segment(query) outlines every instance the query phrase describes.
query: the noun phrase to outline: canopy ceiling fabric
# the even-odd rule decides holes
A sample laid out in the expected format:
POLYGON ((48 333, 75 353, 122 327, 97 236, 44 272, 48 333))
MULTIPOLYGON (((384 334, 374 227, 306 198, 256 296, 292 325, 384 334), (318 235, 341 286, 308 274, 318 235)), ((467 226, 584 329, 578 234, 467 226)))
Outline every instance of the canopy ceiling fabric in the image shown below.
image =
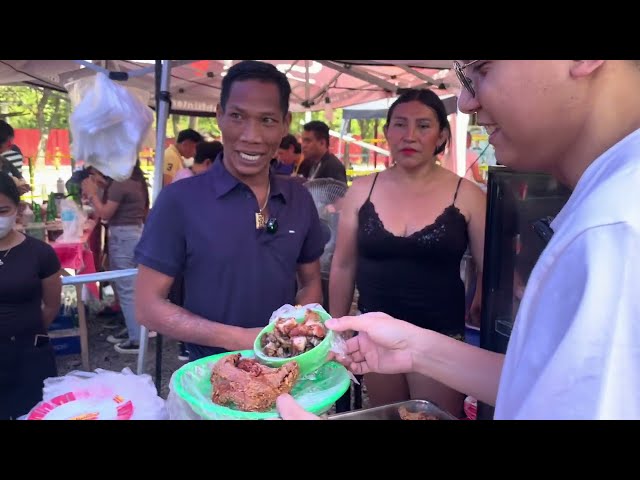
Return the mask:
MULTIPOLYGON (((285 72, 292 86, 291 111, 298 112, 342 108, 375 100, 394 97, 404 88, 431 88, 441 96, 450 94, 457 95, 459 87, 451 68, 452 60, 266 60, 285 72)), ((191 115, 213 116, 219 99, 222 79, 226 71, 239 60, 176 60, 172 62, 170 88, 173 112, 191 115)), ((0 60, 0 85, 30 84, 63 91, 67 83, 89 75, 95 75, 94 71, 71 60, 0 60)), ((135 74, 146 67, 147 74, 129 78, 126 84, 151 92, 151 106, 155 107, 155 80, 152 61, 110 60, 102 63, 109 70, 135 74)))

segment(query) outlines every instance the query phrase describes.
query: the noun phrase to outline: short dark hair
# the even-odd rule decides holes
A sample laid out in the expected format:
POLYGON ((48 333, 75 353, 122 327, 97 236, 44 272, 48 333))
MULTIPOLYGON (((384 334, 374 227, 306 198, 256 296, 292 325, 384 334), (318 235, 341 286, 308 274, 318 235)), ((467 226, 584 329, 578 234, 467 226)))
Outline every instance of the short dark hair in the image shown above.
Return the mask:
POLYGON ((187 129, 179 132, 178 137, 177 135, 176 143, 181 143, 188 140, 192 141, 196 143, 203 141, 202 135, 196 131, 192 129, 187 129))
POLYGON ((217 141, 208 142, 204 141, 197 144, 196 149, 196 153, 194 157, 194 163, 200 164, 204 163, 208 158, 213 162, 223 150, 223 146, 221 142, 217 141))
POLYGON ((15 182, 12 177, 8 174, 0 171, 0 194, 6 195, 17 207, 20 203, 20 194, 17 186, 15 182))
POLYGON ((222 110, 225 111, 233 83, 238 82, 252 80, 257 80, 262 82, 275 84, 278 88, 280 96, 280 106, 282 111, 283 117, 289 112, 289 103, 291 91, 291 87, 287 79, 285 74, 281 72, 272 64, 253 60, 247 60, 238 63, 230 68, 222 81, 222 86, 220 98, 220 105, 222 110))
POLYGON ((294 153, 299 154, 301 153, 301 146, 294 135, 288 134, 283 137, 281 143, 279 147, 281 149, 288 150, 292 146, 294 146, 294 153))
MULTIPOLYGON (((435 111, 439 124, 441 133, 445 129, 451 133, 450 125, 447 117, 446 108, 444 104, 437 94, 428 89, 407 89, 398 97, 390 107, 387 114, 387 126, 390 124, 393 113, 397 105, 413 101, 417 101, 421 103, 435 111)), ((434 155, 438 155, 445 151, 446 146, 449 140, 448 136, 444 143, 435 150, 434 155)))
POLYGON ((313 132, 318 139, 324 139, 328 147, 330 143, 329 134, 329 127, 326 123, 317 120, 309 122, 303 126, 304 131, 313 132))
POLYGON ((5 121, 4 120, 0 120, 0 144, 3 144, 14 137, 15 135, 14 129, 5 121))

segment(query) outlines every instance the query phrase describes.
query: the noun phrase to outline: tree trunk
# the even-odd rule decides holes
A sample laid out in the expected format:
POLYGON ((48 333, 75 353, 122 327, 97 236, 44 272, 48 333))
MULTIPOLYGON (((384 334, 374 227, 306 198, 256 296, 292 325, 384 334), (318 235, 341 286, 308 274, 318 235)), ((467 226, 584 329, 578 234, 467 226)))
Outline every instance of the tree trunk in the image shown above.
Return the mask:
POLYGON ((189 128, 195 130, 197 130, 199 117, 191 116, 189 119, 189 128))

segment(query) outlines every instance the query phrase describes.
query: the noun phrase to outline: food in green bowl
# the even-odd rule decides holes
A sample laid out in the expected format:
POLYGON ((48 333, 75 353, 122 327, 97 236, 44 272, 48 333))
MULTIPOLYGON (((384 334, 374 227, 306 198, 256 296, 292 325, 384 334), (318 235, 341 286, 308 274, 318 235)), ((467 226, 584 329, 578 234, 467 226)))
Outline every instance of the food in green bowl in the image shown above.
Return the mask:
POLYGON ((290 362, 278 368, 272 368, 258 363, 255 359, 244 357, 239 352, 225 357, 219 360, 212 369, 211 382, 213 389, 212 399, 216 404, 225 406, 232 405, 239 410, 247 412, 260 412, 267 411, 273 407, 278 396, 285 393, 290 393, 299 376, 299 366, 294 362, 290 362))
POLYGON ((334 340, 334 333, 325 327, 324 322, 332 317, 322 309, 317 310, 307 309, 303 317, 280 317, 274 322, 269 324, 256 338, 254 345, 255 356, 264 364, 273 367, 280 367, 293 360, 299 365, 301 376, 314 371, 325 363, 334 340))
MULTIPOLYGON (((280 418, 274 404, 268 411, 243 411, 232 402, 225 405, 218 404, 212 399, 214 390, 212 382, 212 373, 218 363, 229 356, 240 355, 242 359, 254 358, 255 352, 250 350, 223 353, 200 359, 186 364, 176 371, 172 377, 170 384, 171 391, 167 400, 167 408, 171 419, 208 419, 212 420, 269 419, 280 418)), ((336 362, 327 362, 311 374, 304 376, 300 375, 294 384, 290 393, 299 404, 306 410, 317 415, 325 414, 336 401, 348 390, 351 380, 345 367, 336 362)))

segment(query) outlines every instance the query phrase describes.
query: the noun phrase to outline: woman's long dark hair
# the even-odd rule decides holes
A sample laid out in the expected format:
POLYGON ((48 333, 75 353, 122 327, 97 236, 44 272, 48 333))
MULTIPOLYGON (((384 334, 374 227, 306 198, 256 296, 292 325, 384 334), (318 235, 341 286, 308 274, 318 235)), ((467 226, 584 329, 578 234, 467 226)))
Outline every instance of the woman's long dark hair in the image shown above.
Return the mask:
POLYGON ((4 172, 0 172, 0 193, 6 195, 17 207, 20 203, 20 194, 17 186, 15 182, 12 177, 8 174, 4 172))

